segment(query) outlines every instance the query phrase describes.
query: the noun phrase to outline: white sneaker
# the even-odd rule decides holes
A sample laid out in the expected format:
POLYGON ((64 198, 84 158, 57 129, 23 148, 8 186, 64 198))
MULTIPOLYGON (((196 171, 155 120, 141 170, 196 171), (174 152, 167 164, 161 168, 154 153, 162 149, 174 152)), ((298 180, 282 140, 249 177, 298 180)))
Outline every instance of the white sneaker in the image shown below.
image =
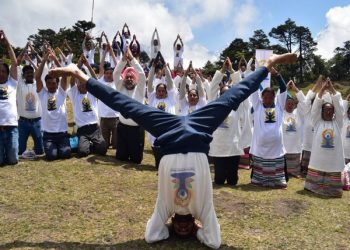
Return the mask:
POLYGON ((22 157, 24 159, 33 160, 37 158, 37 157, 34 151, 32 150, 25 150, 27 151, 23 152, 22 157))

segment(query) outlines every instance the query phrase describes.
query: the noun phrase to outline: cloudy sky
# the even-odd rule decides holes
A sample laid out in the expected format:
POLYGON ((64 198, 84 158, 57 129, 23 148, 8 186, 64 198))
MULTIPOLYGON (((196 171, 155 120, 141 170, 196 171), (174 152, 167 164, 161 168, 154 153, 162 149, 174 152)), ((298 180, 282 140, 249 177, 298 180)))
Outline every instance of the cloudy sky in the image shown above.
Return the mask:
MULTIPOLYGON (((219 54, 233 39, 240 37, 246 40, 251 36, 256 29, 262 29, 267 33, 274 27, 283 23, 289 17, 297 23, 295 24, 309 27, 315 40, 319 41, 317 53, 327 59, 331 57, 335 48, 343 45, 343 41, 350 40, 350 1, 338 0, 327 1, 313 0, 278 1, 274 0, 182 0, 127 0, 95 0, 93 19, 97 26, 91 33, 97 37, 101 31, 105 31, 109 37, 113 37, 117 30, 122 28, 123 24, 127 21, 132 34, 136 34, 144 50, 148 52, 151 38, 154 28, 158 29, 162 46, 162 52, 171 63, 172 55, 172 45, 178 33, 182 36, 185 46, 185 65, 188 60, 193 60, 195 66, 203 66, 207 60, 216 60, 219 54)), ((24 47, 28 36, 37 32, 38 28, 50 28, 56 31, 62 27, 70 27, 78 20, 91 20, 92 6, 92 0, 33 0, 29 1, 15 0, 1 0, 0 7, 0 29, 4 30, 11 41, 16 46, 24 47)))

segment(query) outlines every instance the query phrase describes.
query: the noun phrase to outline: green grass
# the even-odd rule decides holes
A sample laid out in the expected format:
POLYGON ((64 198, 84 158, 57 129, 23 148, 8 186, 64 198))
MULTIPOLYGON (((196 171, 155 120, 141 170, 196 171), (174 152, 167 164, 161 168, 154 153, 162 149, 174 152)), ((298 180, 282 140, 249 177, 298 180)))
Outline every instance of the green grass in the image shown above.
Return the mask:
MULTIPOLYGON (((157 195, 157 178, 153 163, 153 157, 148 149, 144 154, 145 158, 141 166, 137 166, 116 161, 111 149, 107 157, 90 156, 83 159, 73 158, 69 160, 48 163, 41 159, 37 161, 22 161, 18 166, 0 168, 0 249, 18 248, 23 249, 97 249, 134 249, 173 248, 177 249, 206 248, 194 239, 183 241, 173 237, 163 242, 149 245, 143 240, 146 222, 152 213, 157 195)), ((343 199, 324 199, 310 194, 303 190, 303 179, 291 179, 287 190, 275 190, 260 188, 249 185, 249 170, 239 170, 240 179, 238 187, 220 186, 214 185, 214 203, 221 228, 223 249, 348 249, 350 226, 349 206, 350 202, 350 193, 345 193, 343 199)))
MULTIPOLYGON (((0 250, 5 249, 208 249, 195 239, 181 240, 173 236, 169 239, 155 244, 147 244, 144 240, 145 226, 153 211, 157 195, 157 177, 152 154, 149 145, 146 145, 142 165, 138 166, 118 161, 114 158, 114 150, 109 150, 106 157, 91 156, 81 159, 73 157, 70 160, 47 162, 42 159, 35 161, 22 161, 17 165, 0 168, 0 250)), ((349 249, 350 219, 350 192, 345 192, 342 199, 327 199, 315 196, 303 190, 304 179, 290 179, 287 190, 277 190, 254 187, 250 185, 250 171, 240 170, 238 187, 220 186, 214 185, 214 204, 221 228, 222 249, 349 249)), ((73 119, 69 113, 69 120, 73 119)))

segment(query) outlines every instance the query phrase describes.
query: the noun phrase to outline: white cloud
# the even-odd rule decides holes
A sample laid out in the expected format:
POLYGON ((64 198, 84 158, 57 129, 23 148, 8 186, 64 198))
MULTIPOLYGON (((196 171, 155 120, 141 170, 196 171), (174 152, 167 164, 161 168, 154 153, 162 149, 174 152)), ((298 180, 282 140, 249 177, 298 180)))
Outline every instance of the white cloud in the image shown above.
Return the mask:
POLYGON ((186 16, 191 26, 195 28, 210 22, 220 20, 224 20, 228 18, 232 14, 231 11, 234 4, 234 0, 194 0, 190 1, 185 0, 176 1, 176 13, 186 16))
POLYGON ((206 48, 203 46, 199 44, 194 44, 188 48, 185 48, 185 52, 184 67, 188 66, 190 60, 192 60, 193 65, 195 68, 199 68, 204 66, 207 62, 209 60, 212 62, 216 61, 218 58, 206 48))
POLYGON ((252 0, 248 0, 240 6, 238 6, 238 8, 235 12, 234 18, 232 19, 233 21, 233 32, 234 30, 236 36, 239 37, 246 37, 247 35, 251 35, 255 26, 256 24, 257 26, 257 20, 259 20, 258 15, 258 10, 256 6, 252 0))
POLYGON ((334 54, 334 49, 337 47, 343 47, 345 41, 350 40, 350 5, 343 7, 336 7, 332 8, 328 11, 326 15, 327 23, 326 27, 318 34, 317 38, 318 46, 317 44, 318 51, 315 52, 327 59, 330 59, 334 54))
MULTIPOLYGON (((251 32, 251 24, 255 22, 257 13, 253 0, 247 0, 242 3, 232 0, 195 0, 191 1, 181 0, 177 2, 157 0, 129 0, 123 4, 121 1, 95 0, 94 19, 96 26, 91 34, 98 37, 101 31, 105 31, 111 41, 117 30, 121 29, 125 22, 129 25, 132 34, 136 35, 144 51, 149 52, 150 42, 154 28, 157 27, 162 45, 162 52, 166 60, 173 64, 173 52, 172 45, 179 32, 185 44, 185 64, 191 59, 197 67, 203 66, 209 60, 216 60, 215 54, 204 47, 201 41, 197 41, 193 34, 194 30, 204 30, 206 24, 214 23, 223 26, 217 27, 225 33, 229 32, 238 36, 246 32, 251 32)), ((50 1, 34 0, 30 1, 12 0, 2 0, 0 11, 0 29, 4 29, 13 45, 23 47, 29 35, 37 33, 37 29, 52 29, 56 31, 63 27, 71 27, 79 20, 91 20, 91 0, 70 0, 50 1)))

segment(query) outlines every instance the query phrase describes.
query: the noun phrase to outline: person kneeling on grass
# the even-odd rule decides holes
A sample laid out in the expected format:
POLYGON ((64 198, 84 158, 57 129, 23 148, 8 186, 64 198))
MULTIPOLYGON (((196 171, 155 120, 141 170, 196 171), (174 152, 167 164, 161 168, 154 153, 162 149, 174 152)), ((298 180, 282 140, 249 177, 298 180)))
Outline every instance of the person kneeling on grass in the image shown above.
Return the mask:
POLYGON ((18 163, 18 126, 17 115, 16 98, 17 84, 18 86, 17 77, 17 60, 14 52, 11 45, 6 36, 3 30, 0 30, 0 44, 4 46, 7 50, 11 61, 11 69, 7 63, 0 62, 0 166, 5 165, 14 165, 18 163))
POLYGON ((285 105, 287 96, 286 85, 281 75, 274 71, 273 74, 277 75, 280 91, 275 102, 275 91, 271 88, 266 88, 261 92, 262 99, 260 99, 258 91, 257 91, 251 96, 251 100, 254 111, 254 127, 252 143, 250 150, 252 157, 252 168, 251 183, 254 185, 277 188, 287 188, 287 179, 285 161, 285 154, 286 152, 283 144, 282 133, 283 112, 285 105))
POLYGON ((37 91, 42 107, 42 123, 44 152, 47 160, 66 159, 71 157, 71 151, 68 133, 67 114, 66 108, 67 86, 67 81, 66 77, 62 77, 62 79, 56 78, 49 75, 45 76, 46 87, 44 87, 41 77, 43 72, 44 67, 49 58, 52 58, 58 66, 61 66, 53 52, 49 50, 45 55, 38 69, 35 73, 35 77, 37 84, 37 91))
POLYGON ((49 74, 55 77, 69 75, 78 78, 81 84, 86 84, 87 90, 110 107, 118 111, 127 118, 131 118, 153 135, 156 139, 154 143, 162 148, 162 156, 159 167, 158 182, 158 196, 154 212, 146 227, 145 238, 148 244, 169 238, 169 231, 166 225, 167 220, 174 214, 192 216, 201 222, 202 227, 197 230, 196 235, 199 240, 211 248, 219 248, 221 243, 220 228, 214 209, 212 185, 207 155, 213 132, 224 120, 232 110, 237 110, 241 102, 258 89, 260 84, 275 64, 280 63, 290 63, 295 62, 297 58, 295 54, 274 55, 266 62, 265 66, 258 69, 248 77, 227 91, 216 100, 186 116, 177 116, 145 105, 103 85, 99 84, 97 80, 89 77, 72 65, 67 68, 52 69, 49 74))
POLYGON ((335 90, 333 85, 329 78, 324 83, 313 104, 311 112, 312 120, 314 128, 314 132, 311 157, 305 182, 305 189, 317 194, 330 197, 342 197, 342 184, 341 175, 345 168, 344 155, 341 131, 343 124, 343 114, 344 110, 340 93, 335 90))
MULTIPOLYGON (((95 153, 101 155, 105 155, 107 151, 107 145, 102 135, 101 129, 98 124, 97 107, 97 99, 86 90, 86 85, 81 85, 77 84, 75 79, 71 77, 71 87, 68 91, 68 95, 71 100, 73 106, 74 116, 74 121, 78 127, 77 132, 79 140, 78 145, 78 157, 84 157, 90 154, 90 152, 95 153)), ((91 75, 96 79, 97 77, 94 71, 87 61, 86 57, 82 54, 78 62, 78 67, 81 68, 83 64, 87 67, 91 75)))

